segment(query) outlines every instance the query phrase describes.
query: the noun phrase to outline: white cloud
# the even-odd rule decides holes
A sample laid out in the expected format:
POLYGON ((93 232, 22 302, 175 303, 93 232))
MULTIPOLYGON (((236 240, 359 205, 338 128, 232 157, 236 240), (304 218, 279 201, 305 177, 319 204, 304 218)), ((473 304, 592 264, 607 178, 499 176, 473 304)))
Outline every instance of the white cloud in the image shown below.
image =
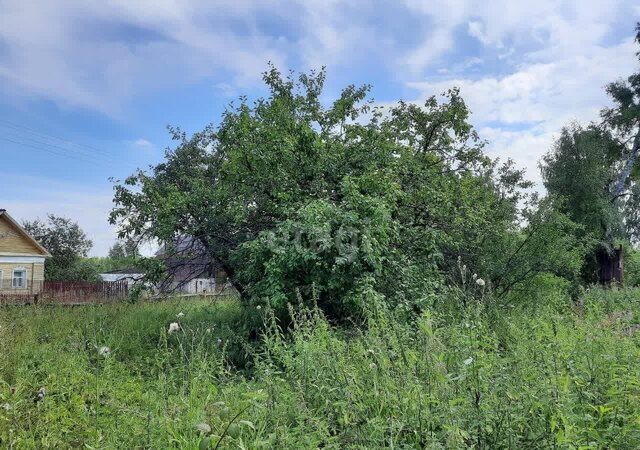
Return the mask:
POLYGON ((230 0, 141 1, 107 0, 98 3, 76 0, 11 2, 0 0, 0 76, 6 95, 46 98, 66 107, 82 107, 118 116, 134 96, 213 77, 212 85, 224 86, 227 92, 260 84, 260 75, 269 59, 285 71, 291 65, 302 64, 304 69, 326 65, 335 70, 375 60, 402 81, 419 77, 443 62, 443 56, 458 50, 457 33, 464 28, 486 45, 500 46, 503 42, 516 52, 527 47, 528 57, 543 61, 552 55, 564 57, 600 42, 620 16, 631 17, 635 7, 630 0, 591 0, 577 4, 571 1, 542 0, 535 2, 460 0, 406 0, 384 8, 365 0, 346 3, 335 0, 322 1, 230 0), (411 28, 410 38, 400 39, 398 26, 410 20, 423 25, 411 28))
POLYGON ((43 97, 54 101, 63 106, 82 107, 117 116, 129 100, 138 94, 164 88, 214 75, 225 75, 240 85, 255 84, 269 59, 284 67, 285 57, 275 40, 252 29, 242 34, 236 33, 226 24, 253 10, 249 8, 252 3, 239 0, 213 4, 204 1, 200 6, 196 2, 148 1, 124 2, 116 0, 89 3, 77 0, 65 0, 58 2, 25 1, 3 2, 0 20, 0 60, 0 78, 4 79, 7 94, 43 97))
POLYGON ((485 45, 488 45, 492 43, 491 39, 487 35, 485 31, 483 23, 478 21, 469 21, 468 24, 468 31, 469 35, 476 38, 485 45))
POLYGON ((131 145, 138 148, 143 149, 150 149, 154 148, 154 145, 149 141, 143 138, 140 138, 136 140, 131 142, 131 145))
POLYGON ((629 38, 623 43, 610 47, 593 46, 586 48, 580 53, 547 62, 530 62, 521 64, 513 73, 501 77, 487 76, 477 79, 456 78, 433 82, 428 81, 407 83, 411 87, 421 92, 415 102, 422 102, 428 95, 441 92, 452 86, 459 86, 463 97, 472 111, 471 121, 478 127, 481 137, 490 141, 489 151, 495 156, 514 159, 518 165, 527 169, 528 177, 539 183, 540 179, 537 163, 540 157, 549 150, 554 138, 563 126, 574 120, 585 123, 598 119, 599 110, 609 103, 603 87, 609 82, 637 70, 636 46, 629 38))

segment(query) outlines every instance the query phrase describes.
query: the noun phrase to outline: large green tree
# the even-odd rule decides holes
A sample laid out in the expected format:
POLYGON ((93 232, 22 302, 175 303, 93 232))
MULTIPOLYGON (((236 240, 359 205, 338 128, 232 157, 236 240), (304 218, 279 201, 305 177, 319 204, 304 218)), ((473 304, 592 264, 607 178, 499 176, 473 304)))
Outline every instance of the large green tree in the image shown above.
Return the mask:
MULTIPOLYGON (((270 95, 251 103, 245 97, 227 109, 218 127, 211 125, 189 138, 180 130, 170 129, 178 145, 167 152, 165 161, 146 172, 140 170, 116 187, 111 222, 119 225, 121 237, 173 242, 186 235, 195 242, 179 256, 208 257, 224 269, 243 298, 266 299, 278 307, 300 295, 305 298, 315 295, 328 311, 353 307, 369 289, 375 289, 393 303, 423 302, 442 285, 446 273, 460 256, 471 266, 503 280, 509 279, 507 254, 494 252, 500 261, 487 264, 487 255, 499 245, 519 253, 526 245, 517 244, 524 230, 519 225, 518 203, 523 200, 520 188, 528 185, 510 163, 500 165, 483 154, 484 145, 468 121, 469 111, 458 90, 452 89, 440 97, 432 96, 422 106, 401 102, 385 111, 365 99, 369 88, 348 86, 329 107, 320 102, 325 72, 285 78, 274 67, 263 75, 270 95)), ((525 278, 504 282, 504 289, 525 278)))
POLYGON ((574 123, 562 129, 551 150, 543 157, 540 165, 545 187, 550 194, 557 199, 559 208, 567 212, 571 219, 583 225, 586 231, 596 238, 605 240, 605 236, 622 237, 623 228, 622 219, 612 195, 612 190, 622 169, 622 161, 624 157, 624 150, 608 131, 599 126, 593 125, 584 128, 574 123))
MULTIPOLYGON (((601 110, 601 121, 585 127, 575 124, 565 127, 551 150, 542 160, 541 167, 545 186, 550 194, 557 199, 557 207, 582 226, 596 241, 595 252, 610 251, 616 239, 638 241, 640 237, 640 223, 638 212, 640 201, 640 164, 637 157, 640 152, 640 71, 623 80, 618 80, 607 85, 606 91, 612 102, 612 106, 601 110)), ((636 29, 636 42, 640 43, 640 23, 636 29)), ((595 267, 593 263, 587 265, 587 272, 595 272, 595 267)))

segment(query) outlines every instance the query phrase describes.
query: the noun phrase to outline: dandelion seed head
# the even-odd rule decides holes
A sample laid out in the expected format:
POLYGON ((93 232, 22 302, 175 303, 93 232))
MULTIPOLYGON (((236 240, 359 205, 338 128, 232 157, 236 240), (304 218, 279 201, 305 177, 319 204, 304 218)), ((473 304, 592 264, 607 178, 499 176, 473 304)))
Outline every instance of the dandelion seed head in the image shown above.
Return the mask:
POLYGON ((170 334, 171 334, 180 330, 180 327, 178 323, 177 322, 173 322, 169 325, 168 332, 170 334))
POLYGON ((103 346, 98 349, 98 351, 99 355, 103 357, 107 357, 109 356, 111 352, 110 348, 106 346, 103 346))
POLYGON ((485 286, 485 282, 482 278, 478 278, 476 281, 476 283, 478 286, 483 287, 485 286))

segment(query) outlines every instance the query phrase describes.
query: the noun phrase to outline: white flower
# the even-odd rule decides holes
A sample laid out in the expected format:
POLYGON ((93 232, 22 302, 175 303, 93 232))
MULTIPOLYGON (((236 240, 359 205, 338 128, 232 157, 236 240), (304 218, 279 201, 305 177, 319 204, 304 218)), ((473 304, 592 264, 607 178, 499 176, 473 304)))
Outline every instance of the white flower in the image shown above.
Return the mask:
POLYGON ((473 361, 473 359, 474 358, 470 357, 468 358, 462 362, 466 366, 470 365, 473 361))
POLYGON ((217 343, 219 346, 222 342, 222 339, 220 338, 217 339, 217 343))
POLYGON ((204 423, 200 423, 196 425, 195 426, 196 431, 201 432, 199 433, 208 434, 212 432, 211 428, 208 424, 204 423))
POLYGON ((4 409, 6 411, 10 411, 12 408, 10 404, 9 403, 5 403, 1 405, 0 404, 0 408, 4 409))
POLYGON ((476 280, 477 276, 477 275, 475 272, 472 276, 472 279, 475 280, 476 280))
POLYGON ((98 351, 99 355, 105 357, 105 358, 109 356, 110 354, 110 348, 106 346, 103 346, 98 349, 98 351))
POLYGON ((476 283, 478 286, 483 287, 485 286, 485 282, 482 278, 478 278, 476 281, 476 283))
POLYGON ((179 319, 185 316, 186 315, 182 312, 180 312, 175 316, 179 319))
POLYGON ((211 328, 207 328, 206 331, 209 335, 212 331, 212 329, 211 328))
POLYGON ((169 326, 168 333, 171 334, 174 332, 179 331, 180 329, 180 327, 178 323, 176 322, 172 322, 169 326))
POLYGON ((376 369, 377 367, 377 365, 376 364, 372 362, 373 363, 370 363, 369 367, 372 369, 376 369))
POLYGON ((257 311, 258 310, 261 310, 262 309, 261 305, 260 305, 256 306, 257 311))

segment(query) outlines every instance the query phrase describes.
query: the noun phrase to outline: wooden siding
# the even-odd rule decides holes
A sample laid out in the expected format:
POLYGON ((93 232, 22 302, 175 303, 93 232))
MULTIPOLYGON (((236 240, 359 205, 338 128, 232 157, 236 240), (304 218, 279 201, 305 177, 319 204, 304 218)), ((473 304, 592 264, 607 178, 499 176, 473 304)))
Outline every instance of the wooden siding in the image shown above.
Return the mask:
POLYGON ((44 280, 44 263, 19 263, 15 262, 13 263, 0 263, 0 291, 13 290, 12 281, 13 270, 17 268, 25 268, 27 271, 27 289, 33 293, 37 293, 40 289, 44 280))
POLYGON ((5 254, 17 254, 34 255, 43 256, 42 252, 30 239, 26 237, 9 222, 4 216, 0 216, 0 255, 5 254))

